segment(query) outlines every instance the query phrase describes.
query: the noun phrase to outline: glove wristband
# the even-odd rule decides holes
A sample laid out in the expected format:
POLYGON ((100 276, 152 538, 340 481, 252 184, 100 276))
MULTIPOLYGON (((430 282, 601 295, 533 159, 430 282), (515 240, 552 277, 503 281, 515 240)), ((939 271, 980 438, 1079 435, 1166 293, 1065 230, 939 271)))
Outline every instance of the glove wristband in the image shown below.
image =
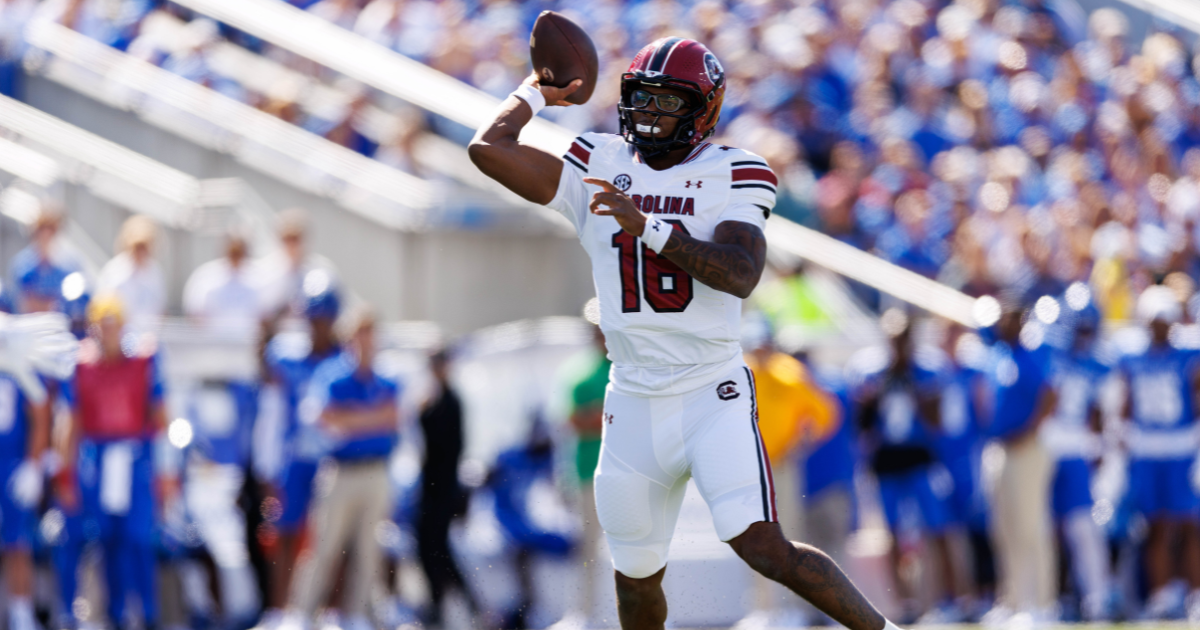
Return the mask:
POLYGON ((531 85, 523 84, 510 94, 526 102, 532 110, 533 116, 537 116, 541 110, 545 108, 546 104, 545 98, 537 88, 531 85))
POLYGON ((644 244, 657 254, 664 248, 673 230, 673 226, 652 216, 648 216, 641 238, 644 244))

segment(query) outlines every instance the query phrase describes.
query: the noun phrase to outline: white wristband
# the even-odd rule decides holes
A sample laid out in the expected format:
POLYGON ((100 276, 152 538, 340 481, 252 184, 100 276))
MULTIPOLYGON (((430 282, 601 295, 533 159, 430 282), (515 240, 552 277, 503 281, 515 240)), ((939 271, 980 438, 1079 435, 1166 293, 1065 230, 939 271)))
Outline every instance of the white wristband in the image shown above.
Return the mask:
POLYGON ((667 242, 673 229, 673 226, 652 216, 648 216, 641 239, 645 245, 656 253, 660 253, 667 242))
POLYGON ((538 89, 531 85, 523 84, 510 95, 516 97, 526 102, 532 108, 533 116, 537 116, 540 111, 546 106, 545 98, 538 89))

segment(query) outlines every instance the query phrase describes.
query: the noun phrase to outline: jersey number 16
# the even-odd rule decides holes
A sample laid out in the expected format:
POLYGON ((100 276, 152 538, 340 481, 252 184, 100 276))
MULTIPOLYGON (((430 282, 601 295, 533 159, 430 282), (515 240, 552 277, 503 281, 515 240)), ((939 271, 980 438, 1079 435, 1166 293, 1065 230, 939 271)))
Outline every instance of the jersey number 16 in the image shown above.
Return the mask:
MULTIPOLYGON (((641 312, 641 294, 644 293, 645 299, 656 313, 675 313, 684 311, 693 299, 693 278, 665 257, 655 253, 642 243, 640 248, 642 255, 642 283, 638 277, 638 251, 641 240, 621 229, 612 236, 612 246, 618 250, 623 313, 641 312)), ((679 220, 670 220, 666 222, 685 233, 689 233, 679 220)))

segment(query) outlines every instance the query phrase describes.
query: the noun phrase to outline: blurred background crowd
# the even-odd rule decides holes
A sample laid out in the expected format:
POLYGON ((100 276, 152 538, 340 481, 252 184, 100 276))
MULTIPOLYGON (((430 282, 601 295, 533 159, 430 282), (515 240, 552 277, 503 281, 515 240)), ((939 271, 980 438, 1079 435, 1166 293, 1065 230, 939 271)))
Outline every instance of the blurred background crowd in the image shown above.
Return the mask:
MULTIPOLYGON (((1036 296, 1084 278, 1093 283, 1105 318, 1128 319, 1137 293, 1172 272, 1172 285, 1189 294, 1196 280, 1195 233, 1200 200, 1200 95, 1191 32, 1166 24, 1131 48, 1126 17, 1113 8, 1086 12, 1072 0, 1022 0, 786 2, 572 2, 321 0, 293 5, 500 98, 529 72, 525 37, 539 12, 550 7, 565 12, 591 32, 601 54, 599 90, 589 104, 546 114, 571 130, 616 131, 617 79, 641 44, 669 33, 704 40, 729 69, 730 87, 718 135, 766 157, 786 185, 776 212, 975 296, 1005 290, 1036 296)), ((14 94, 22 50, 21 26, 29 20, 49 19, 392 166, 419 173, 411 143, 426 129, 463 142, 473 130, 410 106, 288 51, 169 2, 82 0, 8 0, 4 6, 0 92, 14 94)))
MULTIPOLYGON (((529 71, 526 34, 542 9, 563 11, 590 32, 600 52, 601 79, 589 104, 544 114, 570 131, 615 131, 619 76, 638 47, 668 33, 706 42, 727 69, 729 87, 717 139, 761 154, 781 178, 778 214, 976 298, 976 329, 940 319, 866 285, 833 279, 814 264, 778 258, 746 310, 742 343, 757 379, 762 432, 774 469, 784 531, 831 553, 897 622, 1013 624, 1200 617, 1200 440, 1194 406, 1200 391, 1200 50, 1195 33, 1163 20, 1135 44, 1126 12, 1071 0, 598 1, 320 0, 295 7, 492 95, 507 95, 529 71), (869 331, 845 331, 846 303, 869 331)), ((0 375, 0 538, 7 628, 164 627, 287 628, 616 626, 589 482, 598 457, 608 366, 601 336, 580 318, 537 354, 501 335, 412 344, 352 289, 358 279, 315 251, 313 220, 304 210, 277 211, 267 231, 270 248, 246 225, 220 231, 220 256, 174 278, 160 267, 167 228, 150 216, 125 212, 109 257, 90 267, 69 244, 70 204, 47 198, 23 222, 24 250, 4 253, 3 311, 65 313, 84 345, 75 377, 32 388, 0 375), (237 369, 186 378, 175 376, 186 355, 166 343, 178 329, 235 348, 237 369)), ((463 145, 473 130, 182 5, 146 0, 0 0, 0 93, 22 99, 37 61, 25 28, 51 21, 391 167, 428 180, 447 178, 420 159, 420 137, 432 134, 463 145)), ((690 625, 734 623, 743 630, 830 623, 776 587, 746 578, 744 604, 690 625)), ((706 584, 686 553, 678 559, 680 589, 706 584)))

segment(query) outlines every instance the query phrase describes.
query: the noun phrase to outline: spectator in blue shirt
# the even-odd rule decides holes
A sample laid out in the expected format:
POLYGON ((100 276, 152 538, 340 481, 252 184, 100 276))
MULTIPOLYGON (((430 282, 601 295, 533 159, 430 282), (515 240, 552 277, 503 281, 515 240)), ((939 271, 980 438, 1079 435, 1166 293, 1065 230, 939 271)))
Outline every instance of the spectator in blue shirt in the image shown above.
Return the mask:
POLYGON ((369 598, 376 584, 382 585, 383 557, 375 534, 377 525, 391 514, 387 461, 397 441, 399 385, 381 376, 373 367, 376 354, 376 325, 373 315, 363 312, 354 317, 348 341, 348 352, 339 359, 322 365, 314 376, 301 410, 301 423, 316 423, 332 443, 329 452, 333 461, 329 491, 318 498, 311 521, 314 551, 293 590, 292 606, 301 616, 301 624, 308 622, 327 596, 347 547, 349 551, 346 584, 341 597, 346 630, 368 630, 372 627, 367 619, 369 598))
POLYGON ((1121 360, 1120 369, 1128 384, 1125 414, 1130 422, 1127 444, 1130 455, 1130 492, 1135 506, 1150 522, 1144 561, 1151 594, 1146 606, 1145 617, 1156 619, 1179 616, 1180 602, 1168 585, 1177 576, 1176 565, 1190 583, 1192 592, 1187 601, 1188 611, 1200 613, 1200 523, 1198 516, 1200 501, 1192 485, 1192 469, 1196 459, 1197 445, 1194 397, 1200 389, 1200 371, 1195 352, 1177 347, 1170 339, 1171 326, 1181 320, 1182 308, 1172 291, 1164 286, 1151 286, 1138 299, 1137 314, 1150 328, 1150 341, 1142 351, 1121 360), (1177 547, 1176 541, 1180 536, 1183 544, 1177 547))

